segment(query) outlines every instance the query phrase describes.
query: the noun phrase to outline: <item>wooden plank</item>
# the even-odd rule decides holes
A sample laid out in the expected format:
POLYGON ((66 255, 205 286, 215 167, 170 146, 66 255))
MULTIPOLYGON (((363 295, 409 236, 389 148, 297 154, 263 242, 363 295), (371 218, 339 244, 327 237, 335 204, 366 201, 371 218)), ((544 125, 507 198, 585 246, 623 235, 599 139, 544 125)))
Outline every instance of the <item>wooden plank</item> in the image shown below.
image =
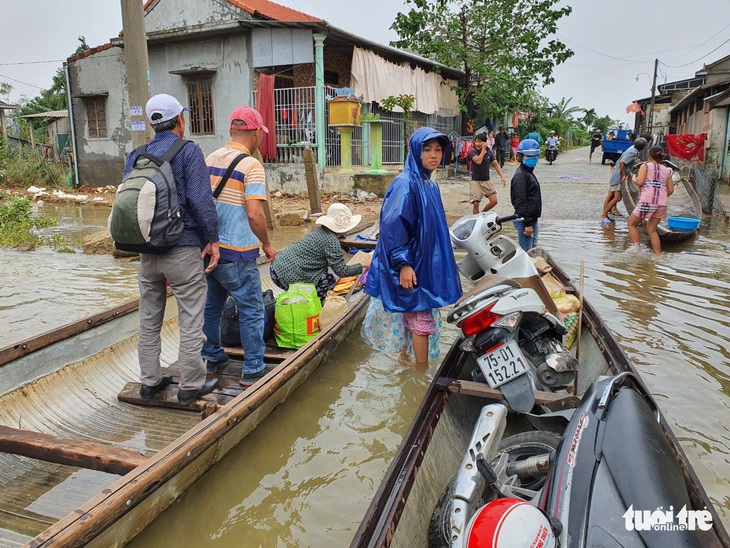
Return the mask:
POLYGON ((310 207, 311 213, 321 213, 322 211, 321 201, 317 179, 314 155, 312 150, 311 143, 308 142, 303 152, 305 170, 305 174, 310 202, 310 207))
POLYGON ((66 438, 13 428, 5 426, 0 426, 0 452, 15 454, 49 462, 111 473, 120 475, 124 475, 146 461, 148 458, 138 452, 97 443, 66 438))
MULTIPOLYGON (((446 378, 439 378, 436 384, 439 388, 450 392, 473 396, 481 397, 492 400, 503 401, 504 397, 498 389, 492 389, 486 384, 470 381, 446 378)), ((537 405, 549 405, 553 407, 564 403, 563 407, 575 407, 574 400, 581 401, 572 395, 567 395, 563 393, 554 393, 536 390, 535 389, 534 394, 537 405)))
POLYGON ((184 410, 200 412, 210 411, 210 405, 213 404, 219 407, 224 405, 235 398, 233 395, 222 393, 217 389, 213 392, 187 405, 181 405, 177 398, 177 386, 173 384, 155 394, 154 398, 150 400, 145 400, 140 397, 139 392, 142 383, 134 382, 128 382, 117 396, 118 400, 127 403, 151 407, 158 407, 184 410))
POLYGON ((6 347, 0 350, 0 366, 57 342, 68 338, 124 315, 137 310, 139 305, 139 298, 100 313, 37 336, 27 339, 6 347))
MULTIPOLYGON (((295 353, 296 349, 290 349, 267 345, 264 352, 264 360, 270 362, 280 362, 285 360, 295 353)), ((242 360, 244 355, 244 350, 240 347, 232 347, 224 346, 223 349, 230 357, 242 360)))
POLYGON ((343 248, 348 248, 352 247, 364 249, 374 249, 377 242, 373 241, 358 240, 346 238, 340 239, 340 243, 343 248))

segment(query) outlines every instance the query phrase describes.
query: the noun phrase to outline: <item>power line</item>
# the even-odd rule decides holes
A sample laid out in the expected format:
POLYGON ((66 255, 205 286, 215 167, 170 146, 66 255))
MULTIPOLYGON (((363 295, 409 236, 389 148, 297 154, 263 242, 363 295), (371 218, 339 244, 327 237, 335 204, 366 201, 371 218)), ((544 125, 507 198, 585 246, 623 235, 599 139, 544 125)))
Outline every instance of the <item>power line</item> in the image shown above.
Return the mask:
POLYGON ((0 66, 12 66, 23 65, 40 64, 53 63, 64 62, 64 60, 60 59, 59 60, 55 60, 33 61, 20 62, 4 63, 0 63, 0 66))
POLYGON ((730 38, 729 38, 714 49, 698 58, 688 63, 682 65, 674 66, 664 64, 669 68, 681 68, 695 63, 699 61, 713 53, 729 42, 730 42, 730 38))
POLYGON ((730 23, 723 28, 719 31, 693 49, 679 56, 674 59, 672 59, 672 62, 684 56, 689 54, 710 42, 710 41, 730 27, 730 23))
POLYGON ((0 78, 2 78, 16 82, 25 85, 36 88, 42 90, 47 89, 36 85, 21 81, 7 76, 0 74, 0 78))

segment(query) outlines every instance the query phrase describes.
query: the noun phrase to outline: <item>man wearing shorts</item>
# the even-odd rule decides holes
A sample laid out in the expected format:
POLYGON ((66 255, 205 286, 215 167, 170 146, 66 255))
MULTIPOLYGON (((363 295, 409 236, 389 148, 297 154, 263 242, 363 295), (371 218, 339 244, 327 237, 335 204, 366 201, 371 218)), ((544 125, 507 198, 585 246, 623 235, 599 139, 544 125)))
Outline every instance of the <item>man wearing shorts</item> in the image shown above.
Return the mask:
POLYGON ((605 200, 600 222, 606 226, 615 221, 608 216, 611 212, 615 215, 619 214, 615 208, 618 203, 621 199, 621 186, 625 181, 639 158, 639 153, 647 146, 647 140, 643 138, 639 138, 634 141, 634 144, 623 153, 616 164, 611 175, 608 194, 605 200))
POLYGON ((487 135, 481 132, 474 137, 474 149, 469 152, 469 158, 472 164, 472 179, 470 187, 471 201, 473 208, 473 214, 479 213, 479 208, 482 197, 486 197, 488 202, 482 211, 484 212, 488 211, 496 206, 498 202, 496 190, 490 180, 490 176, 489 165, 492 164, 499 175, 503 185, 506 186, 506 182, 501 167, 490 150, 486 147, 487 135))

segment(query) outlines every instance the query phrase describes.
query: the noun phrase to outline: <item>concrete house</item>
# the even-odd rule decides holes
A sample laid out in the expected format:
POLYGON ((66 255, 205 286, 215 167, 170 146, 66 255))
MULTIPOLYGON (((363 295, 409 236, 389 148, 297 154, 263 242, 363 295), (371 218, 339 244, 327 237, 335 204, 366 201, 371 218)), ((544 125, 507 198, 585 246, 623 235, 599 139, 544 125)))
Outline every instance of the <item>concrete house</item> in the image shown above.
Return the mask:
MULTIPOLYGON (((652 131, 655 135, 680 134, 697 134, 706 133, 704 166, 717 171, 723 181, 730 182, 730 55, 705 66, 691 78, 657 86, 658 93, 655 95, 652 131)), ((651 97, 635 100, 642 107, 643 113, 636 113, 634 128, 640 132, 648 131, 648 117, 651 97)))
MULTIPOLYGON (((385 96, 412 92, 416 97, 415 124, 434 126, 447 133, 456 128, 459 118, 458 101, 452 87, 458 85, 464 74, 410 53, 373 43, 330 26, 326 21, 266 0, 150 0, 144 5, 151 93, 170 93, 191 108, 187 134, 208 154, 228 141, 228 118, 232 109, 243 104, 257 106, 260 82, 266 79, 273 110, 269 121, 272 139, 265 154, 271 189, 298 193, 306 190, 302 166, 297 167, 306 141, 314 148, 321 185, 325 190, 352 190, 353 178, 339 174, 340 134, 327 123, 327 98, 334 95, 334 88, 353 87, 357 96, 363 96, 363 110, 377 113, 387 122, 383 131, 383 163, 402 163, 402 114, 383 111, 378 104, 385 96)), ((97 186, 117 183, 131 147, 130 106, 127 93, 123 34, 108 43, 67 59, 71 100, 70 108, 80 186, 97 186)), ((354 171, 366 169, 370 158, 367 126, 356 126, 352 134, 352 162, 354 171)))

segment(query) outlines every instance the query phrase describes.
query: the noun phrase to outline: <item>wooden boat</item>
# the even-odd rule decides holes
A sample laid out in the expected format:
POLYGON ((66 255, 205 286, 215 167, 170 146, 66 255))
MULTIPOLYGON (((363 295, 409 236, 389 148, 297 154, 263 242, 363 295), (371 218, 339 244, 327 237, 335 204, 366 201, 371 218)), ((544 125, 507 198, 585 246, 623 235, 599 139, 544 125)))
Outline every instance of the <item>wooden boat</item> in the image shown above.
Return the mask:
MULTIPOLYGON (((673 169, 674 192, 668 202, 668 217, 681 217, 702 220, 702 210, 701 203, 697 194, 689 179, 679 167, 669 162, 664 163, 673 169)), ((627 184, 623 186, 622 198, 628 214, 632 213, 637 204, 639 189, 634 182, 641 164, 637 164, 627 179, 627 184)), ((656 228, 660 238, 663 242, 678 241, 688 238, 698 231, 699 225, 694 230, 684 230, 669 227, 667 220, 663 219, 656 228)))
MULTIPOLYGON (((461 341, 457 339, 439 368, 352 542, 351 547, 429 547, 429 523, 437 502, 458 469, 469 443, 479 410, 486 404, 501 398, 499 391, 490 389, 487 385, 466 380, 474 361, 458 348, 461 341)), ((592 306, 584 299, 581 332, 578 343, 580 364, 576 393, 581 396, 598 376, 628 372, 638 375, 626 354, 592 306)), ((713 528, 703 534, 702 547, 730 547, 730 539, 708 497, 664 417, 660 417, 660 426, 681 468, 694 508, 707 508, 712 514, 713 528)), ((535 394, 537 402, 554 410, 574 408, 580 400, 574 395, 540 392, 535 394)), ((566 275, 543 250, 534 250, 552 266, 552 273, 569 293, 578 294, 566 275)), ((508 435, 530 430, 530 426, 516 414, 510 414, 507 420, 508 435)))
MULTIPOLYGON (((242 362, 233 363, 218 373, 219 388, 182 410, 176 398, 177 388, 172 385, 147 402, 139 401, 137 379, 139 375, 136 346, 138 299, 123 305, 0 350, 0 460, 0 546, 11 546, 29 542, 29 546, 123 546, 138 534, 281 404, 337 347, 360 322, 366 310, 367 296, 363 291, 346 294, 349 308, 345 315, 297 351, 268 345, 264 359, 272 370, 260 381, 244 390, 239 384, 242 362), (123 402, 144 403, 145 407, 123 402)), ((178 340, 176 300, 169 296, 162 334, 162 359, 176 383, 179 377, 176 363, 178 340)), ((263 288, 281 292, 268 277, 268 263, 260 265, 263 288)), ((241 348, 228 348, 233 358, 242 356, 241 348)))

